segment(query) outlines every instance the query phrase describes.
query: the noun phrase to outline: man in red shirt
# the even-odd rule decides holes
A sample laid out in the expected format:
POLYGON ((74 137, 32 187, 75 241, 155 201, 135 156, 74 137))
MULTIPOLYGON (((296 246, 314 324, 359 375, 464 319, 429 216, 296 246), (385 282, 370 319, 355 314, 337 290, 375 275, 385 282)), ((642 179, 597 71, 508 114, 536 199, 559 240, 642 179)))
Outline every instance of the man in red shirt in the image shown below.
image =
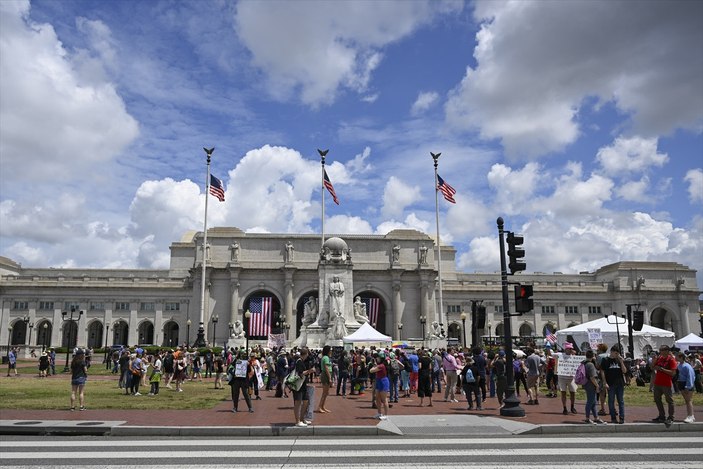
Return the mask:
POLYGON ((676 373, 677 365, 675 358, 671 355, 669 346, 663 345, 659 349, 660 355, 652 362, 653 371, 656 372, 653 383, 653 397, 658 410, 659 415, 651 421, 655 422, 670 424, 674 422, 674 402, 672 396, 672 380, 676 373), (662 401, 662 396, 665 396, 668 406, 668 417, 665 418, 665 413, 662 401))

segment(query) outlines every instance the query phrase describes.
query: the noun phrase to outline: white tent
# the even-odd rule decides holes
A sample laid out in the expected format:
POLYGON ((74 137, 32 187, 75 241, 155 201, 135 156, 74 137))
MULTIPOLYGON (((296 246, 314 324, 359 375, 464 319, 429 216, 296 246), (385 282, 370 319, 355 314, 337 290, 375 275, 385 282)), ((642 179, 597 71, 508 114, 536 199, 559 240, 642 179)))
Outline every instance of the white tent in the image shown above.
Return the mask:
POLYGON ((698 349, 703 348, 703 339, 697 335, 692 333, 675 342, 675 346, 685 352, 692 348, 698 349))
MULTIPOLYGON (((589 342, 588 329, 600 329, 603 343, 607 344, 609 348, 617 343, 617 328, 619 328, 620 338, 620 343, 624 351, 628 351, 628 329, 626 319, 617 316, 618 325, 615 324, 616 319, 614 315, 607 318, 602 318, 557 331, 556 335, 560 346, 567 341, 567 336, 571 336, 578 347, 582 350, 587 347, 589 342)), ((659 346, 664 345, 672 346, 676 335, 672 332, 644 324, 641 331, 633 331, 633 341, 635 357, 641 357, 647 347, 653 350, 657 350, 659 346)))
POLYGON ((393 338, 382 334, 375 329, 368 323, 364 323, 359 329, 352 334, 343 338, 343 342, 353 342, 351 343, 360 342, 372 343, 385 342, 391 342, 393 338))

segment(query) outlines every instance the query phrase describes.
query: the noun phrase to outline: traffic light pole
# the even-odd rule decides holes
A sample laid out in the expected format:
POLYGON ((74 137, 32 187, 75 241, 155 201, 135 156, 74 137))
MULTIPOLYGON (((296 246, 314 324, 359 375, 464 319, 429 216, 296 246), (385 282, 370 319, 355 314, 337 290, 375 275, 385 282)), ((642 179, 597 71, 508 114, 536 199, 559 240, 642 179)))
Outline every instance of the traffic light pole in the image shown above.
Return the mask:
POLYGON ((506 397, 504 400, 504 405, 500 410, 500 416, 517 417, 525 417, 525 410, 520 406, 520 402, 515 393, 515 388, 513 366, 513 353, 511 323, 511 316, 509 310, 509 305, 507 268, 505 256, 504 235, 504 222, 501 216, 497 220, 500 254, 501 270, 503 313, 503 323, 506 360, 506 372, 507 382, 506 397))
POLYGON ((639 304, 627 304, 626 307, 627 313, 628 335, 628 351, 630 358, 634 360, 634 343, 633 339, 632 306, 636 306, 639 307, 639 304))

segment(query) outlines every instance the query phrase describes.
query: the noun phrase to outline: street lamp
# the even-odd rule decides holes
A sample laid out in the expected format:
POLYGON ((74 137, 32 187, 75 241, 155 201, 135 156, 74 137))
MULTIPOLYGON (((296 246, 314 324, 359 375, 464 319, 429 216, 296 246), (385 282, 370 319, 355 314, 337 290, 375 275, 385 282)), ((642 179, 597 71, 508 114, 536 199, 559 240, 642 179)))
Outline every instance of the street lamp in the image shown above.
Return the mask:
POLYGON ((466 329, 465 325, 466 319, 466 314, 462 309, 460 316, 462 323, 462 332, 463 344, 464 350, 466 347, 466 329))
POLYGON ((105 355, 104 360, 106 364, 106 370, 110 370, 110 365, 108 359, 108 351, 107 349, 108 345, 109 325, 110 324, 106 323, 105 342, 105 355))
MULTIPOLYGON (((23 321, 25 325, 25 334, 27 329, 30 319, 28 316, 24 316, 22 319, 22 323, 23 321)), ((31 343, 29 340, 26 345, 31 345, 31 343)))
POLYGON ((425 335, 425 326, 427 319, 427 317, 425 316, 420 316, 420 320, 422 327, 422 337, 423 345, 424 347, 425 335))
POLYGON ((244 315, 246 319, 245 333, 246 339, 246 350, 248 354, 249 348, 248 344, 249 342, 249 331, 248 333, 249 325, 249 321, 251 316, 251 312, 248 308, 244 315))
POLYGON ((48 347, 49 343, 48 342, 48 322, 44 322, 43 327, 44 334, 43 347, 43 351, 45 351, 48 347))
MULTIPOLYGON (((11 343, 11 339, 13 328, 12 326, 8 326, 8 339, 7 350, 8 364, 9 362, 9 356, 11 343)), ((8 371, 8 375, 9 377, 9 373, 8 371)))
POLYGON ((399 340, 403 341, 402 340, 402 331, 403 325, 402 323, 398 323, 397 328, 398 326, 399 334, 399 340))
POLYGON ((190 327, 192 323, 192 322, 189 318, 186 323, 187 325, 187 330, 186 345, 186 349, 190 348, 189 347, 190 331, 190 327))
POLYGON ((66 355, 66 359, 65 366, 63 372, 70 372, 69 363, 69 351, 72 346, 73 341, 72 336, 72 326, 74 321, 79 320, 83 313, 82 310, 78 312, 78 317, 74 318, 73 316, 76 311, 75 307, 71 307, 70 315, 67 319, 67 316, 70 314, 65 311, 61 312, 63 321, 68 321, 68 328, 69 326, 68 335, 68 339, 66 355))
POLYGON ((604 315, 609 325, 610 324, 615 324, 616 326, 617 341, 618 347, 618 352, 622 354, 622 347, 620 343, 619 326, 620 324, 624 324, 628 321, 624 318, 623 317, 624 322, 619 322, 620 317, 618 317, 616 312, 613 312, 614 319, 615 321, 614 323, 609 320, 610 316, 606 314, 607 315, 604 315))
POLYGON ((217 314, 212 317, 213 327, 213 347, 217 346, 216 345, 216 329, 219 318, 217 314))
POLYGON ((491 337, 492 331, 492 325, 490 321, 487 324, 489 335, 489 345, 492 345, 492 335, 491 337))

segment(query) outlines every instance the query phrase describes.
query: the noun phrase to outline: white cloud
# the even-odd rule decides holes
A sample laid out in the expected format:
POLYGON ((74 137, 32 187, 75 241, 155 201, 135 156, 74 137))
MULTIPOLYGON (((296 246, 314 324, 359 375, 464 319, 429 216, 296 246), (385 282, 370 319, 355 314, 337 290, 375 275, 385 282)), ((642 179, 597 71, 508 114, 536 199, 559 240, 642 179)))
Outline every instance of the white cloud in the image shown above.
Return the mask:
POLYGON ((596 2, 586 1, 548 2, 523 0, 510 2, 478 1, 473 17, 482 22, 474 52, 477 68, 468 68, 464 79, 451 94, 446 107, 447 122, 459 130, 478 130, 484 139, 500 139, 509 154, 539 155, 562 150, 579 136, 578 112, 585 100, 594 97, 601 103, 612 101, 619 110, 631 117, 635 132, 642 135, 664 134, 681 127, 697 129, 703 121, 703 93, 699 92, 703 57, 694 46, 703 43, 703 31, 698 20, 703 14, 703 2, 639 2, 636 9, 627 1, 596 2))
POLYGON ((383 206, 381 212, 382 216, 388 218, 399 218, 402 214, 405 208, 420 200, 421 194, 419 186, 411 186, 392 175, 388 180, 385 187, 383 197, 383 206))
POLYGON ((83 180, 98 165, 110 162, 124 150, 138 136, 138 124, 126 111, 124 102, 117 93, 114 85, 108 81, 96 82, 96 76, 82 76, 78 72, 87 70, 64 49, 51 25, 32 22, 29 18, 29 2, 0 2, 0 28, 2 35, 0 42, 0 96, 0 119, 3 128, 0 137, 0 157, 3 167, 0 177, 5 188, 31 173, 34 182, 83 180))
POLYGON ((419 115, 426 111, 434 105, 436 104, 439 98, 439 94, 436 92, 420 92, 416 100, 413 104, 411 108, 411 115, 419 115))
POLYGON ((300 1, 296 2, 238 2, 235 20, 237 34, 251 53, 253 62, 266 76, 269 94, 284 101, 299 90, 301 102, 314 107, 333 102, 339 89, 348 89, 360 93, 365 93, 373 71, 380 65, 382 48, 407 36, 439 15, 464 8, 462 4, 455 2, 444 4, 426 1, 361 3, 357 2, 322 2, 300 1))
POLYGON ((341 234, 373 234, 373 229, 369 222, 357 216, 339 215, 335 215, 325 220, 325 229, 326 233, 341 234))
POLYGON ((368 171, 372 168, 371 164, 367 162, 368 159, 371 154, 371 150, 368 146, 364 148, 362 153, 358 154, 350 161, 345 164, 345 165, 353 175, 354 174, 363 173, 368 171))
MULTIPOLYGON (((419 218, 415 213, 411 213, 406 216, 405 220, 401 222, 394 220, 386 221, 378 225, 375 231, 377 234, 384 235, 395 229, 414 229, 428 234, 432 225, 428 222, 419 218)), ((443 244, 448 242, 449 238, 445 239, 443 235, 442 240, 443 244)))
POLYGON ((602 167, 606 175, 613 176, 621 176, 628 173, 639 173, 644 172, 653 167, 661 167, 668 162, 669 158, 667 154, 657 153, 657 139, 636 137, 629 138, 617 137, 612 145, 600 148, 597 153, 596 158, 602 167))
POLYGON ((496 192, 496 208, 505 213, 510 214, 516 211, 524 210, 525 200, 532 196, 540 180, 540 166, 536 163, 532 162, 527 164, 520 170, 515 170, 503 164, 494 164, 491 168, 487 176, 488 184, 496 192))
POLYGON ((619 186, 615 190, 615 194, 623 199, 636 202, 650 202, 651 199, 646 192, 650 185, 649 177, 644 177, 637 181, 629 181, 619 186))
POLYGON ((606 201, 611 200, 614 184, 612 180, 599 175, 592 175, 586 180, 581 180, 581 164, 570 163, 567 167, 568 173, 561 176, 557 182, 556 189, 550 196, 536 199, 533 204, 536 210, 568 219, 577 219, 584 216, 598 214, 606 201))
POLYGON ((683 180, 688 183, 688 187, 689 199, 692 203, 697 203, 703 202, 703 169, 698 168, 692 169, 687 172, 683 180))

